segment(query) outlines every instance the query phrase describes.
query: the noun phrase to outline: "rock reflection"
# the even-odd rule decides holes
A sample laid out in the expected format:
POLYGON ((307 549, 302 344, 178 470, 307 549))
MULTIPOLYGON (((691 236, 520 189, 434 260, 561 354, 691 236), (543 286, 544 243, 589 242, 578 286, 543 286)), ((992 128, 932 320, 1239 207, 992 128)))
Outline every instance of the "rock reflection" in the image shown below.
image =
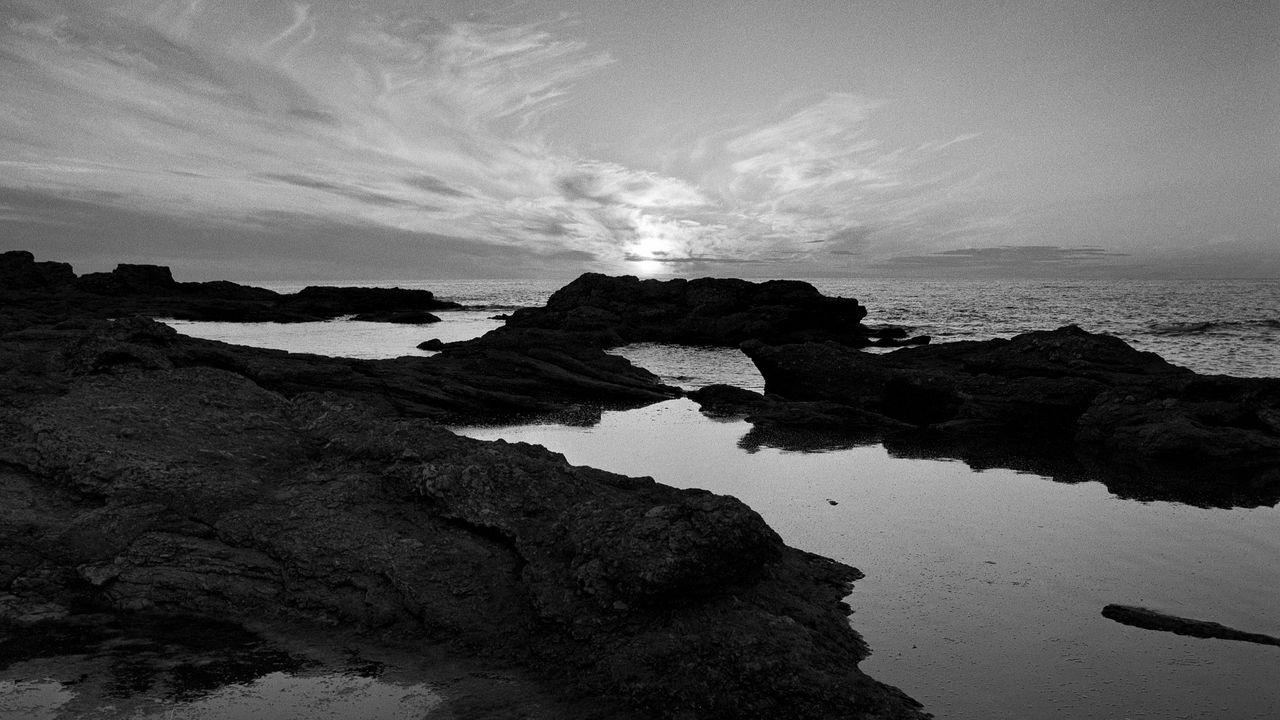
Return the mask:
POLYGON ((171 717, 235 720, 268 716, 278 720, 359 717, 382 720, 420 717, 443 700, 425 685, 388 683, 379 679, 385 664, 351 655, 336 666, 290 652, 234 624, 190 617, 110 615, 79 615, 58 621, 8 629, 0 642, 0 717, 47 719, 80 717, 145 719, 171 717))

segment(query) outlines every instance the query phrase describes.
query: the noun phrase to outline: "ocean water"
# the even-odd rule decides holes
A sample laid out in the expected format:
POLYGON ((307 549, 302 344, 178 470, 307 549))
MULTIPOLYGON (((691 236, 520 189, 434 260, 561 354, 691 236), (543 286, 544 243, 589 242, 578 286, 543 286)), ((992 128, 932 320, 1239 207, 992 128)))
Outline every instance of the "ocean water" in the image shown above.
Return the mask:
MULTIPOLYGON (((1050 717, 1077 720, 1121 718, 1280 718, 1280 648, 1172 635, 1119 625, 1099 615, 1107 603, 1132 604, 1280 636, 1280 508, 1208 509, 1170 502, 1141 502, 1117 498, 1096 482, 1066 484, 1036 475, 996 469, 977 472, 960 462, 896 458, 879 445, 815 452, 784 451, 743 442, 749 427, 744 421, 706 418, 686 399, 608 414, 593 428, 546 424, 456 428, 473 437, 539 443, 573 462, 736 496, 761 513, 789 544, 842 560, 866 572, 848 600, 855 611, 850 620, 874 649, 862 669, 914 696, 941 719, 1050 717)), ((1280 377, 1280 282, 1023 282, 847 280, 815 282, 825 293, 857 298, 870 309, 866 323, 904 325, 937 341, 989 338, 1074 323, 1090 331, 1110 333, 1198 372, 1280 377)), ((495 281, 415 284, 476 308, 441 315, 439 325, 408 327, 338 321, 297 325, 173 323, 185 333, 233 342, 336 355, 379 358, 421 353, 415 344, 430 338, 463 339, 499 325, 493 316, 512 307, 541 304, 560 283, 495 281)), ((642 345, 615 350, 686 389, 723 381, 759 390, 760 380, 751 363, 735 350, 642 345)))
MULTIPOLYGON (((929 335, 937 342, 986 339, 1074 324, 1092 332, 1117 335, 1138 349, 1156 352, 1167 360, 1202 373, 1280 377, 1280 280, 1194 281, 1006 281, 850 279, 809 281, 827 295, 857 298, 868 310, 867 325, 902 325, 915 334, 929 335)), ((202 337, 295 351, 371 358, 432 353, 415 349, 417 344, 435 337, 446 342, 474 337, 501 325, 500 315, 518 307, 541 305, 562 283, 557 281, 489 280, 369 283, 431 289, 439 299, 453 300, 469 307, 465 310, 438 313, 443 322, 427 326, 400 326, 344 320, 303 324, 169 322, 178 329, 202 337)), ((683 387, 699 387, 710 382, 760 383, 753 367, 735 349, 689 349, 640 345, 616 350, 683 387)), ((299 284, 270 285, 284 292, 300 290, 299 284)))

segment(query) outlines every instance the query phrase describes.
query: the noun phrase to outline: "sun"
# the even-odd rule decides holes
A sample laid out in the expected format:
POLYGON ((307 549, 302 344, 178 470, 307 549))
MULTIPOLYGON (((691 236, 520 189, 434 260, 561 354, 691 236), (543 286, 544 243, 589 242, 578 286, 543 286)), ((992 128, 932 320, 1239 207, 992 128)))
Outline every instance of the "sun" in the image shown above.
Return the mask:
POLYGON ((631 246, 629 254, 633 267, 639 274, 648 275, 654 275, 662 272, 664 265, 661 259, 668 256, 673 248, 671 241, 663 235, 651 231, 641 233, 631 246))
POLYGON ((645 275, 655 275, 660 273, 663 268, 663 263, 657 260, 648 259, 633 261, 633 265, 638 274, 645 275))

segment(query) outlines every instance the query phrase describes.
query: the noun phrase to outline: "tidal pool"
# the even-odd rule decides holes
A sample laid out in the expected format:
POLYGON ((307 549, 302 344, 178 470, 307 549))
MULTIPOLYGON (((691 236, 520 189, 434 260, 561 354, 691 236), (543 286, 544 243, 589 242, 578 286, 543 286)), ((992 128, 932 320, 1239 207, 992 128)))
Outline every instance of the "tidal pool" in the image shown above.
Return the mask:
POLYGON ((1099 615, 1107 603, 1135 604, 1257 632, 1280 635, 1280 509, 1207 509, 1169 502, 1119 500, 1097 482, 1069 484, 1006 470, 974 471, 961 462, 894 458, 879 444, 814 453, 738 446, 751 426, 741 420, 709 420, 689 400, 676 400, 636 410, 606 413, 598 426, 531 425, 456 429, 469 437, 538 443, 565 455, 570 462, 736 496, 758 511, 789 544, 844 561, 867 573, 847 599, 855 611, 850 620, 874 650, 861 667, 873 677, 900 687, 941 719, 1050 717, 1075 720, 1111 718, 1273 718, 1280 715, 1280 648, 1180 636, 1123 626, 1099 615))

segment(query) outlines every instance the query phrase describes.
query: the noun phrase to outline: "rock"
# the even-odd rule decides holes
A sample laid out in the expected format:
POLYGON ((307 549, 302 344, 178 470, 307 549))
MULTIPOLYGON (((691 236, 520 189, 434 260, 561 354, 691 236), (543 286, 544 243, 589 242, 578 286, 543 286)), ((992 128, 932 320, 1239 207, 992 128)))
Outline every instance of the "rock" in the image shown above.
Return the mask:
POLYGON ((168 268, 163 266, 134 264, 120 264, 110 273, 92 273, 77 278, 75 285, 77 289, 94 294, 112 296, 135 295, 170 295, 179 293, 179 288, 168 268))
POLYGON ((363 315, 364 320, 421 324, 439 320, 429 312, 462 308, 458 303, 437 300, 430 291, 393 288, 307 287, 298 293, 283 295, 270 290, 223 281, 203 282, 176 282, 167 266, 123 264, 106 273, 91 273, 77 278, 69 265, 62 263, 36 263, 30 252, 14 251, 0 255, 0 295, 10 307, 10 318, 16 311, 28 314, 28 324, 38 318, 51 323, 69 317, 122 317, 136 315, 193 320, 248 322, 294 322, 326 320, 347 315, 363 315))
POLYGON ((753 410, 751 416, 774 428, 831 427, 845 421, 829 410, 814 418, 809 403, 822 402, 847 408, 852 431, 885 442, 890 449, 904 455, 960 457, 978 467, 1005 466, 1053 475, 1068 480, 1096 477, 1123 496, 1168 499, 1213 506, 1274 504, 1280 500, 1280 432, 1265 420, 1280 408, 1280 379, 1202 376, 1168 363, 1152 353, 1136 351, 1119 339, 1070 327, 1027 333, 1008 340, 946 343, 873 355, 834 343, 775 345, 753 340, 741 346, 763 374, 771 404, 753 410))
POLYGON ((71 266, 67 263, 49 262, 36 262, 32 253, 25 251, 8 251, 0 254, 0 292, 9 292, 31 290, 46 290, 71 284, 76 277, 71 266))
MULTIPOLYGON (((238 622, 319 624, 453 640, 457 647, 520 663, 577 696, 598 698, 651 717, 923 718, 917 704, 855 669, 867 648, 848 625, 842 600, 857 570, 786 547, 756 514, 734 499, 575 466, 538 446, 465 439, 427 421, 398 419, 329 393, 302 393, 289 400, 231 372, 206 367, 140 368, 129 366, 73 377, 63 392, 6 412, 0 420, 0 486, 6 497, 0 528, 0 589, 12 620, 32 623, 70 607, 149 613, 191 613, 238 622)), ((138 322, 132 340, 158 332, 138 322)))
MULTIPOLYGON (((774 342, 817 339, 832 340, 853 346, 864 346, 870 342, 868 330, 860 324, 867 311, 855 299, 825 297, 806 282, 774 280, 756 284, 739 279, 641 280, 631 276, 611 277, 588 272, 554 293, 543 308, 522 308, 511 314, 506 326, 513 328, 533 328, 575 333, 606 347, 641 342, 651 342, 696 345, 733 346, 750 339, 764 339, 774 342)), ((893 338, 880 336, 887 343, 893 338)))
POLYGON ((445 345, 442 341, 437 338, 433 338, 420 343, 416 347, 422 350, 438 352, 444 349, 445 345))
POLYGON ((357 314, 350 319, 369 322, 382 322, 396 324, 430 324, 440 322, 441 318, 431 313, 421 310, 391 311, 369 312, 357 314))
POLYGON ((424 311, 458 309, 463 307, 456 303, 436 300, 430 291, 398 288, 307 286, 294 295, 286 296, 281 303, 284 308, 308 315, 326 318, 349 314, 362 314, 403 313, 411 311, 424 311))
POLYGON ((143 318, 129 318, 111 322, 97 321, 56 343, 57 333, 38 344, 56 356, 56 365, 71 375, 115 372, 127 369, 164 369, 174 367, 212 367, 236 373, 268 389, 291 397, 308 392, 329 391, 379 407, 387 414, 405 417, 424 417, 447 423, 509 421, 569 413, 598 416, 599 409, 636 407, 680 396, 680 389, 662 385, 657 377, 622 358, 568 342, 561 334, 528 332, 453 344, 436 356, 369 360, 293 354, 282 351, 238 346, 182 336, 163 324, 143 318))
POLYGON ((1240 631, 1214 622, 1190 619, 1166 614, 1143 607, 1113 604, 1103 607, 1102 615, 1119 623, 1136 627, 1201 638, 1209 638, 1242 641, 1260 644, 1280 646, 1280 638, 1263 634, 1240 631))
MULTIPOLYGON (((436 357, 368 361, 293 354, 189 338, 147 317, 98 318, 132 309, 223 313, 243 317, 353 309, 377 313, 428 300, 422 294, 316 290, 279 298, 235 285, 170 283, 167 271, 126 267, 85 282, 85 288, 39 285, 0 307, 0 624, 29 626, 25 636, 84 610, 151 616, 188 615, 286 630, 300 625, 361 630, 373 638, 417 638, 527 667, 565 694, 590 699, 600 716, 674 718, 923 718, 919 703, 857 670, 867 646, 848 624, 844 598, 860 573, 849 566, 787 547, 756 513, 734 499, 571 465, 543 447, 463 439, 433 422, 552 413, 590 423, 604 406, 635 406, 679 395, 653 375, 564 331, 515 327, 447 347, 436 357)), ((22 277, 45 277, 21 256, 9 259, 22 277)))

